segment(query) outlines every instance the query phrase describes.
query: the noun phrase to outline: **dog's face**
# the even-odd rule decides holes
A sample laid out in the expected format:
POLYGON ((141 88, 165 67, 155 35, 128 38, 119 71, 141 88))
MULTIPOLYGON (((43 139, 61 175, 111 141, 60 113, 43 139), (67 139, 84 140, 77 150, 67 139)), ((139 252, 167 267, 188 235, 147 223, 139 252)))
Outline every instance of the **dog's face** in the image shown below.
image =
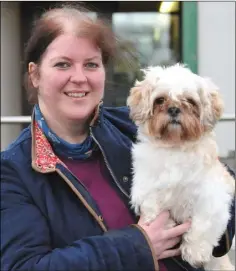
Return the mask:
POLYGON ((134 122, 142 128, 143 133, 148 136, 172 144, 178 144, 184 141, 193 141, 197 140, 205 133, 213 129, 217 121, 222 116, 223 106, 222 101, 219 95, 218 90, 211 80, 199 76, 193 73, 189 69, 179 64, 166 68, 154 67, 144 70, 145 74, 144 80, 140 82, 136 82, 135 86, 131 90, 126 104, 130 107, 130 115, 134 122))

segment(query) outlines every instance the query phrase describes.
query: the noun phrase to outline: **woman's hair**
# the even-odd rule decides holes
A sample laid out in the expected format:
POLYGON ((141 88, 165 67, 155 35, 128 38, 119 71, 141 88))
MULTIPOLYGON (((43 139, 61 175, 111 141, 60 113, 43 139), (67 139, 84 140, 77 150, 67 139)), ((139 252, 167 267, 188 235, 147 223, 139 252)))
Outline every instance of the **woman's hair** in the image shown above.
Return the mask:
POLYGON ((34 22, 32 32, 25 49, 24 64, 25 62, 25 73, 24 84, 27 91, 27 95, 28 101, 32 104, 37 103, 37 89, 34 88, 28 72, 28 66, 31 61, 39 65, 46 49, 53 40, 62 34, 71 33, 79 37, 83 37, 91 39, 101 50, 103 63, 105 65, 115 56, 117 45, 117 40, 113 32, 108 23, 100 19, 92 19, 89 15, 90 10, 84 8, 84 7, 76 5, 69 5, 67 4, 60 7, 50 9, 42 14, 41 17, 34 22))

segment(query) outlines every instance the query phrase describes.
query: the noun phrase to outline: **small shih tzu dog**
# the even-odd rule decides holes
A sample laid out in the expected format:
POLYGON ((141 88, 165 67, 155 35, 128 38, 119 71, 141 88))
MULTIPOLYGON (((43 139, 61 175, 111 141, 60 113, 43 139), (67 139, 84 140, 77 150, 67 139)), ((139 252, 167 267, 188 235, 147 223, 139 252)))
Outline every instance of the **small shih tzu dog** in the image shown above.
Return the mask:
POLYGON ((169 210, 175 223, 181 223, 190 219, 192 223, 189 231, 183 235, 181 246, 182 258, 196 268, 206 264, 212 259, 212 252, 226 229, 230 214, 230 206, 235 190, 235 182, 218 158, 217 145, 212 131, 223 112, 223 105, 217 88, 211 80, 196 75, 183 65, 177 64, 166 68, 158 67, 150 67, 144 70, 144 81, 137 81, 131 91, 126 103, 130 109, 130 117, 136 124, 138 128, 137 142, 133 146, 132 152, 133 162, 133 181, 131 191, 131 203, 136 213, 144 215, 146 223, 153 221, 162 210, 169 210))

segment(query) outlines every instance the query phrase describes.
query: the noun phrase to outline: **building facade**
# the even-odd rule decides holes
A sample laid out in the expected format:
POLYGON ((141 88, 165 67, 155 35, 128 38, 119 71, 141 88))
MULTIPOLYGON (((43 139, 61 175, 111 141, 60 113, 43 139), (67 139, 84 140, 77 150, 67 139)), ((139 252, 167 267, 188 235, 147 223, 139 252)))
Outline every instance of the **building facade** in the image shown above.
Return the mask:
MULTIPOLYGON (((115 32, 120 38, 120 51, 121 57, 112 63, 108 68, 104 101, 106 105, 115 106, 124 105, 130 88, 136 79, 140 77, 140 68, 150 65, 169 65, 180 61, 186 63, 193 71, 205 76, 211 77, 221 89, 221 93, 225 101, 225 116, 215 129, 221 157, 235 156, 235 122, 234 118, 235 110, 235 2, 169 2, 169 6, 164 6, 165 2, 157 1, 133 1, 93 2, 89 1, 85 3, 94 10, 90 16, 98 16, 106 18, 110 21, 115 32)), ((19 133, 29 123, 22 123, 22 116, 30 116, 32 108, 28 105, 23 84, 23 56, 24 46, 30 34, 31 23, 45 9, 57 2, 12 2, 1 2, 1 149, 5 148, 19 133), (8 123, 14 119, 8 119, 9 116, 19 117, 20 122, 8 123)))

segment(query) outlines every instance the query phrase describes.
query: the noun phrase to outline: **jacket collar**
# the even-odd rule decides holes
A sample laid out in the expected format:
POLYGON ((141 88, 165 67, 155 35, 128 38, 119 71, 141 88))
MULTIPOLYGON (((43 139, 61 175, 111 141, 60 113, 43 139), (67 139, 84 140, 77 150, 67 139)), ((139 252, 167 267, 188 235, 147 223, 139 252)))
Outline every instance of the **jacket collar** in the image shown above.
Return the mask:
POLYGON ((56 169, 57 162, 63 164, 61 160, 56 156, 49 142, 38 125, 34 118, 33 117, 31 126, 32 140, 32 167, 37 171, 41 173, 47 173, 54 172, 56 169))
MULTIPOLYGON (((32 168, 38 172, 43 173, 48 173, 55 172, 56 170, 56 166, 58 163, 61 164, 66 167, 66 166, 59 158, 54 152, 49 142, 41 129, 35 120, 35 116, 33 111, 32 117, 31 128, 32 140, 32 144, 31 148, 32 152, 32 168)), ((96 109, 93 117, 90 123, 90 126, 94 126, 97 122, 98 118, 99 119, 102 106, 102 102, 100 102, 96 109)))

